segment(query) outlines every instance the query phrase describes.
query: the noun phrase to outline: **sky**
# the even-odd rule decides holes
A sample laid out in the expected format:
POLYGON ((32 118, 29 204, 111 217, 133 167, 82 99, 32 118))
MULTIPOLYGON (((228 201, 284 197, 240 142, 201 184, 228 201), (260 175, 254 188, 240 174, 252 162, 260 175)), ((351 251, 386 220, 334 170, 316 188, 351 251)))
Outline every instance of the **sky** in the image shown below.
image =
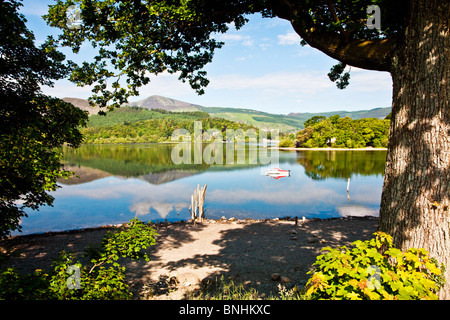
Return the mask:
MULTIPOLYGON (((178 76, 165 73, 151 77, 151 83, 139 89, 141 96, 130 98, 130 101, 137 101, 152 95, 159 95, 208 107, 228 107, 245 108, 278 114, 315 112, 368 110, 374 108, 391 106, 392 96, 392 82, 390 74, 386 72, 371 71, 350 67, 350 85, 344 90, 337 89, 335 84, 329 80, 327 74, 336 61, 318 50, 308 46, 300 46, 300 38, 294 31, 289 22, 278 18, 263 18, 258 14, 248 16, 249 22, 238 31, 232 25, 226 34, 219 34, 214 37, 226 44, 215 52, 213 61, 204 68, 210 81, 203 95, 199 96, 189 85, 178 80, 178 76)), ((48 35, 57 35, 59 31, 46 25, 41 16, 47 12, 48 5, 55 2, 51 0, 24 0, 21 11, 28 21, 27 26, 35 35, 36 45, 40 45, 48 35)), ((78 87, 66 80, 59 80, 53 88, 42 87, 44 93, 61 98, 65 97, 88 98, 91 93, 89 87, 78 87)), ((60 50, 65 53, 67 58, 77 62, 93 60, 94 51, 88 46, 83 46, 78 55, 73 54, 67 47, 60 50)))

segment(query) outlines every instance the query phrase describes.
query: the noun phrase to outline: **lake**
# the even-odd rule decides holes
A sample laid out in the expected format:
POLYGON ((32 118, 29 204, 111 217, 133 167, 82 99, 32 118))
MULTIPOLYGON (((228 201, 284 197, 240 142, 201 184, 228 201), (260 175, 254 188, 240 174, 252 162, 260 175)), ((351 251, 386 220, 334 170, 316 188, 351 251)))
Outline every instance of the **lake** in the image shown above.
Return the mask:
POLYGON ((207 219, 234 218, 240 219, 249 218, 255 219, 288 217, 325 218, 347 216, 378 216, 381 197, 386 151, 285 151, 271 150, 261 146, 242 145, 234 146, 236 153, 227 158, 230 153, 224 154, 231 144, 223 144, 223 154, 215 152, 224 161, 197 161, 194 154, 196 149, 201 155, 209 145, 192 145, 192 154, 184 163, 174 164, 173 157, 175 144, 145 144, 125 145, 85 145, 78 149, 63 148, 65 169, 76 172, 77 177, 60 181, 61 188, 51 193, 55 199, 53 207, 41 207, 39 211, 27 211, 29 217, 22 220, 22 234, 67 230, 123 223, 136 216, 143 221, 188 220, 190 199, 197 185, 203 186, 207 184, 205 207, 205 215, 207 219), (263 152, 270 156, 277 156, 279 168, 290 170, 290 176, 277 179, 265 175, 266 170, 275 163, 261 164, 252 160, 252 154, 263 152), (349 194, 346 189, 350 177, 349 194))

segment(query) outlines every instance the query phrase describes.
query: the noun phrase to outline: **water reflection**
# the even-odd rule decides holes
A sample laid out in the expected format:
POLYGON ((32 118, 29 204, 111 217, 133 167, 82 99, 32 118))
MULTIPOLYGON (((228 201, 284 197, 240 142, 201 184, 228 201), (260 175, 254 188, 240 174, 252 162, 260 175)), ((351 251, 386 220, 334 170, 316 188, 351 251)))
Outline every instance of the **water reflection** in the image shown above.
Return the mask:
POLYGON ((246 144, 218 144, 214 143, 210 144, 186 143, 175 144, 168 143, 164 144, 118 145, 88 145, 78 149, 64 147, 64 163, 67 170, 76 171, 79 178, 72 179, 67 183, 87 182, 87 177, 96 180, 96 175, 100 178, 110 175, 129 178, 138 177, 153 184, 160 184, 184 178, 191 175, 199 174, 208 170, 238 170, 262 165, 260 159, 265 156, 265 165, 270 160, 271 154, 279 151, 246 144), (178 156, 181 149, 188 153, 178 156), (181 156, 185 160, 179 162, 181 156), (210 160, 212 156, 214 161, 210 160))
MULTIPOLYGON (((226 152, 223 153, 223 164, 191 163, 176 165, 170 160, 174 144, 147 144, 143 145, 89 145, 75 150, 64 148, 66 168, 76 171, 79 177, 61 181, 62 187, 53 193, 55 198, 54 207, 42 207, 38 213, 31 212, 22 224, 24 233, 43 232, 53 230, 64 230, 125 222, 137 215, 144 221, 160 219, 176 220, 189 219, 188 208, 191 194, 198 185, 209 184, 206 195, 205 212, 207 218, 233 217, 240 218, 270 218, 286 216, 319 217, 323 218, 350 215, 378 215, 386 153, 381 151, 304 151, 279 153, 279 168, 291 170, 291 176, 276 180, 261 174, 267 166, 250 163, 251 154, 248 146, 240 145, 234 149, 245 148, 245 162, 237 165, 238 153, 233 154, 234 163, 226 160, 226 152), (351 178, 350 203, 347 199, 347 178, 351 178)), ((266 153, 270 156, 270 150, 264 149, 266 153)), ((262 151, 258 146, 256 153, 262 151)))
POLYGON ((380 175, 380 176, 384 174, 386 153, 382 151, 340 151, 332 150, 330 151, 302 151, 297 158, 297 162, 305 168, 305 174, 312 179, 317 180, 331 178, 338 178, 347 179, 356 174, 367 176, 380 175))

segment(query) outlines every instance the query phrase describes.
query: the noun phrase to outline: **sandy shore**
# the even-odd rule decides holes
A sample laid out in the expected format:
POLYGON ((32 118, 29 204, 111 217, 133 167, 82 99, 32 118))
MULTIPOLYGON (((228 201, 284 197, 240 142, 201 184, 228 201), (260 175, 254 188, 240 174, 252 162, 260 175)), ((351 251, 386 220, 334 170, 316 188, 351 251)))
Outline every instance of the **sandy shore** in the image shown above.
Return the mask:
MULTIPOLYGON (((294 220, 205 220, 203 224, 179 223, 170 224, 159 228, 156 244, 148 250, 151 261, 124 261, 127 271, 127 278, 136 299, 182 299, 187 297, 189 291, 194 290, 203 282, 220 276, 231 277, 235 282, 256 288, 259 292, 268 294, 276 292, 280 282, 271 279, 272 273, 278 273, 284 279, 286 287, 303 286, 308 278, 307 273, 322 247, 328 246, 335 247, 345 245, 349 246, 354 240, 368 240, 377 229, 378 219, 373 217, 349 217, 332 219, 313 219, 296 225, 294 220), (180 282, 167 293, 167 282, 172 277, 177 277, 180 282)), ((31 272, 37 269, 49 269, 52 260, 56 258, 61 250, 72 252, 80 258, 85 248, 90 244, 98 243, 110 227, 74 231, 22 236, 17 236, 0 243, 0 247, 18 250, 21 255, 8 258, 6 265, 15 267, 22 272, 31 272)))

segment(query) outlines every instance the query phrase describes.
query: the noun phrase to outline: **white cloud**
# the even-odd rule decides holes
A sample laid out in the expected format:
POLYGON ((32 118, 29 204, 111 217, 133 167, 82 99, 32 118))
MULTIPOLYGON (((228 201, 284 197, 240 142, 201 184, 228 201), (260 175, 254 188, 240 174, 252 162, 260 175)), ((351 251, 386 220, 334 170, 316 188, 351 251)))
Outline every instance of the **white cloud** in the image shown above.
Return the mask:
POLYGON ((243 40, 242 43, 243 46, 253 46, 255 43, 255 41, 249 37, 249 38, 243 40))
POLYGON ((299 45, 301 39, 299 35, 297 33, 293 32, 289 32, 283 35, 278 35, 278 44, 283 45, 299 45))
POLYGON ((125 198, 131 199, 132 203, 129 207, 130 212, 134 212, 137 216, 149 214, 152 207, 158 213, 161 218, 166 218, 168 214, 174 210, 180 211, 189 206, 191 191, 186 185, 178 183, 177 184, 153 185, 141 180, 132 178, 124 180, 116 177, 109 177, 83 184, 75 185, 66 185, 55 192, 58 198, 67 197, 84 197, 92 199, 101 200, 125 198), (173 202, 173 193, 178 194, 178 202, 173 202), (179 201, 186 198, 185 202, 179 201))
POLYGON ((267 43, 263 43, 259 44, 259 47, 264 51, 273 46, 271 45, 273 44, 267 43))
POLYGON ((337 210, 341 216, 359 216, 363 217, 364 216, 378 216, 379 214, 379 210, 370 208, 360 205, 349 205, 347 206, 342 206, 337 208, 337 210))
MULTIPOLYGON (((179 79, 178 81, 179 74, 170 74, 165 72, 156 76, 154 75, 150 75, 150 82, 149 84, 138 89, 140 93, 140 97, 131 97, 128 101, 135 101, 151 95, 160 95, 175 98, 178 96, 192 94, 194 91, 188 83, 182 83, 179 79)), ((76 85, 67 80, 59 80, 61 81, 56 81, 54 87, 42 86, 41 89, 44 94, 61 98, 68 97, 72 97, 86 99, 92 95, 92 86, 77 87, 76 85)), ((125 87, 127 85, 121 84, 125 87)))
POLYGON ((315 93, 333 86, 333 84, 326 78, 326 74, 319 72, 294 72, 283 71, 279 72, 269 73, 259 76, 254 76, 242 74, 231 74, 211 77, 209 88, 214 89, 243 90, 255 89, 260 90, 269 90, 279 94, 290 93, 315 93))
POLYGON ((90 86, 79 87, 67 80, 60 80, 56 81, 53 87, 46 86, 42 86, 41 89, 44 94, 61 98, 68 97, 72 97, 86 99, 93 93, 91 91, 92 87, 90 86))
POLYGON ((143 201, 137 202, 132 204, 129 208, 130 211, 135 213, 138 216, 146 215, 150 213, 151 208, 158 212, 159 216, 163 219, 167 217, 169 213, 175 209, 175 210, 179 211, 183 209, 188 207, 187 203, 176 203, 158 202, 143 201))
POLYGON ((211 201, 220 203, 235 204, 243 203, 251 201, 258 201, 273 205, 280 204, 286 205, 299 204, 304 204, 323 201, 323 199, 328 199, 329 202, 332 198, 338 200, 340 196, 334 190, 308 185, 304 185, 293 188, 288 188, 281 190, 249 190, 245 189, 225 190, 215 189, 208 194, 208 199, 211 201))
POLYGON ((239 44, 245 46, 253 46, 255 43, 254 39, 250 36, 241 34, 232 33, 230 34, 220 34, 216 37, 219 41, 223 41, 229 44, 239 44))
POLYGON ((351 67, 350 74, 350 86, 355 90, 361 92, 366 92, 385 91, 390 92, 392 89, 392 78, 388 72, 384 72, 365 70, 353 67, 351 67))
POLYGON ((242 41, 243 37, 243 35, 235 34, 222 34, 218 36, 219 39, 223 41, 242 41))

